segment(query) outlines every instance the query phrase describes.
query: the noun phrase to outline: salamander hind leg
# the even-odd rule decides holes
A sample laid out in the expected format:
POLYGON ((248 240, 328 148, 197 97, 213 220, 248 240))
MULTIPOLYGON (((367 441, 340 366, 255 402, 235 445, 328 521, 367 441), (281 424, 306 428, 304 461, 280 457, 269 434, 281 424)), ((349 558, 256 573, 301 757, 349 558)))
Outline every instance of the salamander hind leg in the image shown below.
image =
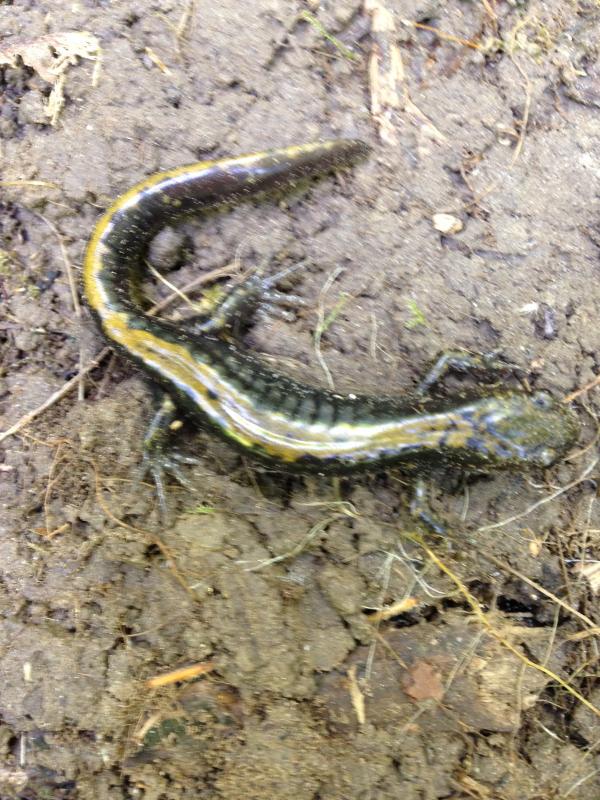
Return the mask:
POLYGON ((416 396, 425 396, 433 386, 443 380, 449 372, 469 373, 474 372, 495 375, 509 371, 518 372, 520 367, 501 360, 497 352, 476 355, 462 350, 451 350, 442 352, 418 385, 415 391, 416 396))
POLYGON ((411 502, 410 509, 411 514, 417 521, 421 523, 430 531, 441 536, 446 536, 446 528, 437 518, 433 516, 429 507, 427 494, 427 486, 424 479, 418 478, 415 483, 413 498, 411 502))
POLYGON ((194 488, 180 470, 180 464, 198 464, 200 460, 171 451, 171 438, 174 431, 179 427, 175 405, 169 395, 165 393, 160 396, 157 409, 147 429, 143 443, 143 457, 141 479, 149 472, 152 477, 156 488, 159 507, 164 520, 168 515, 168 509, 164 478, 165 472, 170 472, 180 484, 192 492, 194 488))

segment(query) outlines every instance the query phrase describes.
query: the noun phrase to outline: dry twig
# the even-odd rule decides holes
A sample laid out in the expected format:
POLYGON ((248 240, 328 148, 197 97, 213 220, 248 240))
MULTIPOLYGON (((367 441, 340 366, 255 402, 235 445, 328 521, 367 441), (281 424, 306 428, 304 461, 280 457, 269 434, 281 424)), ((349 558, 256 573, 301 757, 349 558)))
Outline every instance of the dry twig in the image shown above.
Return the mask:
POLYGON ((207 674, 215 669, 215 664, 211 662, 200 662, 196 664, 172 670, 166 673, 154 676, 146 680, 145 684, 149 688, 154 689, 169 685, 182 681, 188 681, 200 676, 207 674))
POLYGON ((403 110, 417 119, 424 127, 432 138, 439 143, 445 142, 446 138, 414 103, 411 99, 408 91, 404 67, 400 50, 396 42, 396 33, 394 19, 381 0, 365 0, 364 7, 365 13, 371 17, 371 37, 373 42, 368 65, 369 84, 371 100, 371 113, 378 127, 380 139, 385 143, 392 145, 397 144, 398 140, 397 128, 398 124, 397 115, 403 110))
POLYGON ((453 581, 470 606, 474 614, 478 620, 498 642, 511 652, 525 665, 542 673, 558 684, 593 713, 600 718, 600 710, 569 683, 543 664, 533 661, 495 629, 486 615, 482 610, 479 603, 459 577, 448 567, 426 543, 420 535, 403 533, 412 541, 419 545, 437 567, 453 581))

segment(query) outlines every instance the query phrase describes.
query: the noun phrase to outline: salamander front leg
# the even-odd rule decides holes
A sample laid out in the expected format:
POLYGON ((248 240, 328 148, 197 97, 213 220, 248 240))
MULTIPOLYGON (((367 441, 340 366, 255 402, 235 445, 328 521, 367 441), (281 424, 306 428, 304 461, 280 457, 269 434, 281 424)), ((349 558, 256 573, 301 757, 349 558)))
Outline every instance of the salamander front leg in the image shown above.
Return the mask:
POLYGON ((432 532, 441 536, 446 536, 446 527, 434 517, 431 513, 428 502, 428 495, 426 482, 422 478, 418 478, 415 483, 413 498, 411 502, 410 509, 411 514, 416 520, 420 522, 432 532))
POLYGON ((158 407, 149 425, 144 438, 143 447, 142 479, 149 472, 156 486, 158 502, 163 519, 167 518, 168 511, 166 494, 164 482, 164 473, 168 471, 173 475, 180 484, 189 490, 193 491, 193 487, 182 473, 179 464, 198 464, 199 460, 173 452, 168 452, 170 448, 170 439, 173 433, 180 425, 176 412, 176 408, 169 394, 163 394, 160 399, 158 407))
POLYGON ((497 352, 477 355, 461 350, 450 350, 440 354, 436 361, 420 382, 415 392, 416 396, 422 396, 428 393, 432 386, 438 383, 451 371, 455 372, 468 373, 472 372, 505 373, 509 370, 514 372, 520 369, 516 366, 500 360, 497 352))
POLYGON ((269 277, 265 277, 261 270, 257 270, 243 282, 228 290, 214 308, 208 313, 187 319, 183 324, 191 332, 203 334, 216 334, 248 322, 261 306, 265 311, 278 311, 283 314, 282 306, 296 306, 304 305, 305 301, 299 296, 280 292, 273 288, 281 279, 300 268, 296 265, 269 277))

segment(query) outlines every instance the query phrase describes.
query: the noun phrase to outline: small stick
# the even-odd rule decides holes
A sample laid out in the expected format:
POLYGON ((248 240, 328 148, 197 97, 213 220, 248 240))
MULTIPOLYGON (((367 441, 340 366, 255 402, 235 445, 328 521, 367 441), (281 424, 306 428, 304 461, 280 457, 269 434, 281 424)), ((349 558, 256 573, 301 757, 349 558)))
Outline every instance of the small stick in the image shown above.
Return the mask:
POLYGON ((189 666, 180 668, 158 675, 146 680, 145 684, 148 688, 155 689, 181 681, 188 681, 205 674, 209 673, 215 669, 214 663, 210 662, 202 662, 189 666))
POLYGON ((383 608, 368 616, 368 621, 374 624, 391 618, 400 614, 405 613, 415 608, 418 604, 417 598, 412 597, 411 596, 383 608))
POLYGON ((354 664, 347 671, 349 691, 351 700, 357 719, 359 725, 364 725, 366 721, 365 708, 365 700, 364 695, 361 691, 358 682, 356 672, 356 665, 354 664))
POLYGON ((16 433, 57 402, 74 388, 79 382, 82 376, 89 373, 98 366, 111 351, 111 348, 105 347, 94 360, 90 362, 75 376, 71 379, 39 406, 26 414, 12 426, 6 430, 0 433, 0 442, 12 435, 16 433))
POLYGON ((494 628, 486 615, 481 609, 479 602, 471 593, 463 582, 436 554, 423 540, 418 534, 411 534, 407 537, 420 546, 437 567, 452 580, 469 604, 477 619, 498 642, 512 653, 526 666, 536 670, 560 685, 567 692, 574 697, 596 716, 600 717, 600 709, 585 697, 566 680, 544 665, 531 659, 526 655, 494 628))
POLYGON ((483 50, 482 46, 476 42, 458 37, 440 30, 432 26, 423 23, 404 20, 405 24, 410 25, 418 29, 426 30, 426 31, 434 33, 438 38, 458 44, 477 50, 483 50))
POLYGON ((581 395, 588 392, 600 384, 600 375, 597 376, 591 381, 579 389, 575 390, 563 398, 562 402, 566 404, 571 403, 581 395))
MULTIPOLYGON (((16 433, 61 399, 79 384, 80 378, 95 369, 107 356, 111 351, 111 347, 106 347, 90 362, 82 368, 78 374, 71 379, 39 406, 26 414, 7 430, 0 432, 0 442, 16 433)), ((200 276, 184 287, 181 291, 188 292, 214 279, 231 274, 231 265, 227 265, 200 276)), ((173 294, 158 303, 148 311, 148 315, 153 315, 165 308, 177 299, 177 295, 173 294)))

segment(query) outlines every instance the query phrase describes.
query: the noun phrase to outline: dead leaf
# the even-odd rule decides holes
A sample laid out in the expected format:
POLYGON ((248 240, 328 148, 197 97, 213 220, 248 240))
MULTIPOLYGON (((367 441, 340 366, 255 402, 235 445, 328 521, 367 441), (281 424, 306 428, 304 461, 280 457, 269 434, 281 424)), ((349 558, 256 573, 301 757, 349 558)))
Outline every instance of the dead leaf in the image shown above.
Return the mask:
POLYGON ((440 701, 444 694, 444 690, 441 679, 441 674, 436 668, 426 661, 417 661, 408 671, 403 687, 406 694, 413 699, 417 701, 429 699, 440 701))
MULTIPOLYGON (((100 46, 98 38, 87 31, 68 31, 47 35, 31 40, 22 40, 0 48, 0 65, 17 66, 19 57, 25 65, 31 68, 45 81, 52 84, 53 88, 46 104, 46 113, 50 120, 50 123, 54 125, 64 104, 63 88, 67 69, 78 62, 78 57, 99 61, 100 57, 100 46)), ((94 84, 97 76, 92 79, 94 84)))

